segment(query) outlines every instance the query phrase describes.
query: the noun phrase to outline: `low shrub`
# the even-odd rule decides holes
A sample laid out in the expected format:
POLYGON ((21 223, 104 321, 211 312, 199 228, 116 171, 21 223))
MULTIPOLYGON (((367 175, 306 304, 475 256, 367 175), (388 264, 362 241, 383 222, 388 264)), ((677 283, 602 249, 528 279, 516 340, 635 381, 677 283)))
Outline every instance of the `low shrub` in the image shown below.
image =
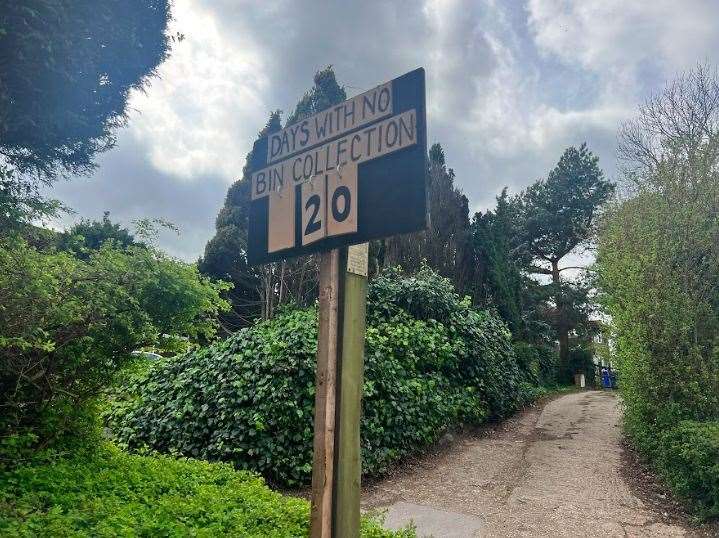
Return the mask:
MULTIPOLYGON (((277 483, 296 485, 309 481, 312 460, 315 356, 316 350, 316 313, 312 310, 297 310, 284 313, 273 320, 242 330, 229 339, 212 347, 153 365, 146 377, 134 378, 130 387, 135 392, 116 395, 105 416, 106 422, 121 443, 133 450, 148 446, 156 450, 212 460, 232 461, 239 468, 256 470, 277 483)), ((448 428, 460 422, 480 423, 488 416, 488 408, 478 387, 453 383, 443 372, 454 358, 453 345, 441 324, 415 320, 406 314, 368 328, 362 425, 363 466, 366 473, 377 474, 399 458, 438 439, 448 428)))
MULTIPOLYGON (((273 319, 241 330, 221 343, 172 359, 158 362, 141 381, 134 384, 134 393, 115 400, 104 416, 121 445, 136 450, 148 447, 161 452, 231 462, 239 468, 257 471, 275 483, 293 485, 308 483, 311 474, 317 317, 314 309, 286 310, 273 319)), ((521 382, 507 326, 488 312, 477 312, 452 292, 451 283, 426 270, 416 277, 404 278, 394 273, 376 279, 371 287, 366 338, 363 410, 361 428, 364 473, 374 475, 384 472, 391 463, 436 441, 446 430, 464 424, 480 424, 488 418, 506 416, 533 395, 521 382), (418 284, 419 297, 412 296, 410 281, 418 284)))
POLYGON ((678 426, 667 431, 660 436, 655 464, 661 475, 679 495, 690 502, 701 517, 719 517, 719 422, 707 422, 681 421, 678 426))
POLYGON ((451 281, 435 272, 424 263, 415 275, 404 276, 400 268, 389 268, 372 280, 371 285, 368 290, 368 316, 369 320, 390 318, 401 311, 409 313, 414 318, 424 320, 448 320, 454 315, 466 311, 470 303, 468 298, 464 300, 457 294, 451 281))
MULTIPOLYGON (((158 456, 129 455, 106 443, 96 450, 81 451, 69 458, 47 455, 44 461, 18 467, 0 475, 0 536, 165 536, 169 537, 192 536, 295 537, 309 535, 309 505, 307 501, 273 492, 253 473, 233 470, 230 465, 158 456)), ((411 531, 393 532, 384 530, 376 520, 364 518, 361 536, 375 538, 415 535, 411 531)))
POLYGON ((15 435, 34 436, 39 447, 58 441, 64 434, 75 431, 86 415, 86 407, 110 381, 114 373, 129 361, 131 352, 141 346, 162 342, 175 347, 189 342, 203 342, 215 335, 217 312, 228 306, 219 293, 227 287, 224 283, 214 283, 201 276, 194 265, 175 260, 155 249, 137 246, 120 249, 110 242, 80 258, 68 252, 36 249, 19 237, 0 238, 0 409, 0 438, 15 435))
POLYGON ((386 271, 372 281, 368 295, 368 324, 382 323, 401 313, 409 313, 413 318, 442 325, 455 343, 452 367, 443 371, 450 377, 477 388, 488 406, 489 417, 500 418, 514 411, 520 403, 518 399, 518 388, 521 380, 516 358, 511 343, 511 334, 505 323, 501 319, 487 311, 479 311, 472 308, 469 297, 460 298, 450 280, 439 275, 424 264, 416 275, 404 276, 396 269, 386 271))
POLYGON ((465 345, 457 373, 469 384, 476 386, 487 402, 490 418, 497 419, 507 416, 525 403, 521 391, 521 377, 512 346, 510 331, 502 320, 487 311, 475 311, 467 305, 464 313, 454 315, 451 319, 451 328, 465 345))

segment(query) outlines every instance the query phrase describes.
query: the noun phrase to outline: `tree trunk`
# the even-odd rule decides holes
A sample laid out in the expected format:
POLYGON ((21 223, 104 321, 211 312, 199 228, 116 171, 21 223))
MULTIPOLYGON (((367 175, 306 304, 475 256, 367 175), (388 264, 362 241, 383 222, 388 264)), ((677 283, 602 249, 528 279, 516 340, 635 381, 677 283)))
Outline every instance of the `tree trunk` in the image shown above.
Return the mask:
POLYGON ((559 344, 559 373, 561 377, 573 373, 568 371, 569 365, 569 333, 566 318, 565 303, 561 288, 560 277, 560 272, 558 266, 558 259, 551 259, 552 269, 552 279, 555 289, 556 316, 555 317, 555 328, 559 344))

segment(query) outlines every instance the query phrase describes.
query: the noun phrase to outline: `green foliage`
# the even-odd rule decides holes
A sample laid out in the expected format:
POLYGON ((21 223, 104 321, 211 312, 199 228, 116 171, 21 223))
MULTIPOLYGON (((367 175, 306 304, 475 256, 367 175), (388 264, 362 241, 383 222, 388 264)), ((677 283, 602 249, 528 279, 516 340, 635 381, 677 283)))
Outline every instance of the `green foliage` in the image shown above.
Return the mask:
POLYGON ((245 177, 229 187, 224 204, 216 220, 216 233, 208 242, 205 248, 204 257, 199 260, 198 267, 203 274, 216 279, 222 279, 232 283, 233 287, 224 294, 232 306, 232 310, 223 315, 223 325, 232 328, 239 328, 247 325, 259 315, 262 302, 258 290, 261 286, 261 274, 259 270, 248 265, 246 255, 251 181, 245 177))
POLYGON ((41 195, 37 186, 31 181, 24 179, 14 170, 0 163, 0 237, 26 229, 35 221, 57 215, 65 207, 57 200, 48 200, 41 195))
POLYGON ((719 517, 719 422, 704 422, 682 421, 675 427, 662 434, 659 444, 659 451, 656 458, 656 464, 662 476, 672 488, 684 498, 692 502, 701 517, 719 517))
POLYGON ((132 234, 118 223, 112 223, 106 210, 101 221, 91 221, 87 219, 83 219, 60 236, 59 249, 72 251, 76 256, 87 258, 91 250, 99 250, 105 243, 112 242, 114 246, 124 249, 132 245, 137 244, 132 234))
POLYGON ((599 207, 609 199, 614 191, 614 185, 604 179, 603 173, 598 165, 598 160, 584 143, 579 148, 571 147, 566 149, 555 168, 550 173, 546 180, 537 181, 525 190, 521 197, 522 216, 521 233, 521 241, 530 256, 546 260, 560 259, 591 237, 591 227, 599 207))
POLYGON ((506 187, 497 198, 497 205, 494 210, 483 213, 476 213, 471 228, 472 247, 477 266, 474 273, 473 290, 473 303, 485 308, 494 308, 508 325, 515 338, 538 342, 553 340, 545 314, 547 295, 537 281, 528 276, 531 259, 517 242, 520 217, 520 205, 515 198, 509 198, 506 187))
POLYGON ((513 221, 507 195, 506 187, 497 199, 497 206, 494 212, 476 213, 472 225, 472 238, 474 251, 481 272, 475 282, 475 300, 480 304, 493 304, 515 335, 523 329, 522 304, 524 281, 521 272, 521 266, 512 256, 513 221))
POLYGON ((444 151, 440 144, 436 143, 429 148, 426 180, 428 212, 428 225, 426 229, 415 233, 394 236, 371 243, 370 254, 377 273, 382 268, 400 266, 409 273, 416 273, 425 263, 442 276, 449 278, 460 293, 468 291, 475 265, 469 240, 469 201, 457 185, 454 169, 447 167, 444 151))
POLYGON ((4 67, 0 83, 0 153, 11 166, 20 172, 33 174, 45 181, 50 181, 59 173, 83 173, 92 169, 94 155, 113 146, 115 139, 113 131, 125 122, 127 98, 131 90, 143 88, 158 66, 168 55, 169 37, 166 33, 170 4, 165 0, 116 2, 106 1, 31 0, 23 2, 3 1, 0 10, 0 64, 4 67))
POLYGON ((561 371, 568 372, 570 331, 587 332, 589 304, 586 286, 581 282, 562 280, 560 263, 567 255, 588 243, 592 239, 594 223, 601 207, 611 198, 615 188, 613 184, 605 179, 597 158, 588 148, 585 143, 578 148, 572 147, 566 149, 555 168, 550 172, 547 179, 533 183, 511 202, 510 207, 515 215, 512 255, 523 264, 525 273, 551 276, 551 284, 544 286, 544 299, 548 301, 545 317, 554 329, 559 345, 561 371))
MULTIPOLYGON (((81 451, 70 457, 50 455, 48 460, 20 466, 0 475, 0 533, 4 536, 166 536, 170 537, 195 536, 299 537, 309 533, 309 504, 305 500, 281 495, 270 490, 261 479, 249 472, 235 471, 229 465, 159 456, 129 455, 108 444, 103 444, 96 450, 81 451)), ((381 538, 414 536, 411 531, 392 532, 383 530, 377 521, 364 517, 361 532, 362 537, 381 538)))
POLYGON ((583 282, 562 280, 560 263, 566 255, 589 242, 592 236, 594 221, 601 207, 614 192, 614 185, 605 180, 596 156, 583 143, 579 148, 571 147, 566 150, 546 180, 538 180, 518 195, 509 197, 505 188, 498 198, 495 210, 476 214, 472 224, 472 246, 477 267, 474 272, 473 287, 473 302, 480 306, 494 308, 507 323, 517 339, 544 345, 559 339, 563 370, 567 370, 570 330, 576 330, 585 336, 591 301, 588 294, 589 289, 583 282), (551 277, 551 283, 541 282, 533 276, 551 277))
POLYGON ((130 91, 144 88, 157 67, 168 55, 170 37, 166 33, 169 17, 169 2, 165 0, 115 2, 109 1, 30 0, 19 2, 2 0, 0 8, 0 142, 0 237, 23 229, 40 219, 51 218, 68 209, 57 200, 48 199, 43 191, 59 177, 86 174, 94 169, 96 155, 115 146, 115 130, 127 122, 126 107, 130 91))
POLYGON ((462 351, 462 340, 449 337, 449 331, 438 322, 413 319, 406 314, 401 314, 368 328, 365 358, 365 381, 363 397, 362 437, 363 469, 366 474, 378 474, 384 472, 392 463, 436 441, 445 431, 459 424, 481 424, 489 413, 486 401, 479 387, 470 380, 461 378, 457 353, 462 351))
POLYGON ((511 333, 502 321, 488 312, 473 310, 468 297, 460 298, 456 293, 450 280, 439 275, 424 264, 415 275, 404 277, 395 269, 387 271, 373 281, 368 294, 368 318, 370 322, 390 319, 401 312, 409 312, 414 318, 431 322, 438 321, 448 330, 449 336, 458 340, 455 349, 455 370, 448 375, 456 375, 467 382, 476 384, 488 405, 490 416, 497 417, 505 416, 516 408, 519 373, 511 344, 511 333))
POLYGON ((719 80, 701 67, 672 83, 661 95, 651 99, 641 108, 639 118, 625 127, 620 144, 622 154, 630 160, 625 181, 630 196, 611 207, 602 224, 596 268, 603 304, 612 321, 615 358, 620 370, 620 387, 625 405, 625 428, 632 441, 680 493, 692 497, 704 512, 716 515, 719 498, 716 482, 716 423, 719 419, 719 218, 719 127, 719 80), (700 109, 706 111, 701 115, 686 112, 700 109))
MULTIPOLYGON (((317 318, 314 309, 285 310, 274 318, 241 330, 221 343, 154 364, 147 375, 131 387, 132 395, 119 399, 105 415, 119 441, 133 450, 147 447, 164 452, 234 463, 238 468, 256 470, 274 482, 292 485, 308 482, 311 470, 317 318)), ((511 344, 511 336, 505 325, 490 313, 475 311, 455 294, 450 282, 426 268, 414 277, 403 277, 393 270, 378 278, 371 284, 366 341, 363 413, 361 426, 364 473, 379 474, 395 461, 436 441, 445 431, 460 424, 480 424, 489 417, 504 417, 535 394, 522 384, 511 344)))
POLYGON ((294 111, 287 119, 286 125, 291 125, 296 123, 307 117, 311 116, 347 99, 345 90, 337 82, 335 74, 331 65, 324 69, 315 73, 313 80, 314 83, 313 88, 304 95, 297 104, 294 111))
MULTIPOLYGON (((97 399, 96 404, 98 415, 104 426, 113 431, 119 431, 122 425, 114 419, 120 417, 137 405, 140 400, 139 396, 142 386, 146 381, 151 369, 157 367, 159 361, 148 358, 141 354, 134 354, 114 374, 110 383, 102 392, 102 397, 97 399)), ((166 361, 170 359, 160 359, 166 361)))
POLYGON ((709 483, 697 487, 697 492, 708 491, 715 497, 695 497, 678 477, 684 473, 693 480, 712 477, 695 469, 693 458, 684 469, 677 463, 682 456, 678 451, 687 448, 676 443, 676 438, 663 436, 662 432, 672 430, 680 421, 715 422, 719 419, 719 302, 715 299, 719 286, 719 241, 719 227, 715 218, 701 209, 708 200, 702 197, 677 202, 656 193, 643 193, 613 209, 604 225, 597 262, 603 302, 611 316, 616 349, 615 357, 620 373, 620 386, 625 404, 625 429, 638 449, 650 459, 662 474, 669 474, 668 483, 704 506, 699 510, 716 515, 717 489, 709 483))
POLYGON ((603 304, 611 315, 617 345, 617 358, 620 369, 624 398, 627 403, 626 424, 631 435, 653 437, 653 427, 665 428, 682 420, 714 420, 719 417, 719 357, 715 349, 719 335, 719 305, 715 297, 719 288, 719 242, 719 225, 710 212, 701 209, 709 200, 705 197, 679 201, 654 193, 643 193, 614 208, 604 224, 597 264, 603 304))
POLYGON ((467 311, 469 307, 469 301, 458 296, 450 279, 439 275, 423 262, 417 274, 404 277, 400 268, 389 268, 372 281, 368 291, 368 315, 370 320, 390 318, 402 311, 406 311, 416 318, 423 320, 447 320, 454 314, 467 311))
POLYGON ((536 386, 551 387, 556 386, 559 381, 558 370, 558 356, 555 350, 551 346, 545 345, 535 345, 520 341, 514 343, 514 352, 520 371, 523 375, 524 381, 536 386))
POLYGON ((0 243, 0 394, 3 410, 0 420, 0 430, 3 434, 28 431, 37 435, 43 441, 62 435, 82 412, 83 404, 107 384, 113 374, 128 358, 131 351, 143 345, 154 344, 170 349, 186 348, 187 344, 211 338, 216 330, 216 313, 225 306, 219 295, 225 285, 212 283, 200 276, 195 266, 172 259, 153 249, 136 245, 121 251, 108 243, 81 260, 68 252, 48 250, 40 251, 18 238, 9 238, 0 243))

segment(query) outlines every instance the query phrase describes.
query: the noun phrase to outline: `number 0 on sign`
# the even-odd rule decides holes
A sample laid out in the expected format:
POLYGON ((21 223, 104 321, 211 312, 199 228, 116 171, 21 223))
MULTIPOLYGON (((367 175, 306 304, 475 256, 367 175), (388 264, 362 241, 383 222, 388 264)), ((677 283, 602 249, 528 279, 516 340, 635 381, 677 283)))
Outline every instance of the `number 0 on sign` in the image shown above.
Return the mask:
POLYGON ((424 70, 418 69, 260 139, 255 143, 250 164, 252 186, 248 246, 249 263, 262 263, 368 241, 373 239, 425 229, 426 223, 426 142, 424 70))

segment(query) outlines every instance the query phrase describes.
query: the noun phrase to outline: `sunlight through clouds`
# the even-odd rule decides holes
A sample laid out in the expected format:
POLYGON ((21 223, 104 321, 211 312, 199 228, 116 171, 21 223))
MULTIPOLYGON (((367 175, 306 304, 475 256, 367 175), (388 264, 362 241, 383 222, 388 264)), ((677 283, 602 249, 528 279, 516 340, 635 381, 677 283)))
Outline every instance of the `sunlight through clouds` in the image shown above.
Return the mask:
POLYGON ((185 257, 199 256, 212 233, 214 219, 224 199, 223 187, 240 177, 247 153, 273 108, 290 112, 299 98, 311 87, 313 73, 331 64, 350 96, 422 65, 427 71, 428 141, 441 143, 473 210, 490 208, 504 185, 513 193, 548 173, 566 147, 587 141, 610 178, 616 171, 616 135, 619 124, 632 115, 638 103, 670 78, 699 61, 719 62, 719 1, 686 0, 678 10, 674 1, 582 0, 531 0, 512 2, 493 0, 426 0, 397 3, 369 0, 363 2, 180 0, 175 1, 173 31, 185 35, 146 92, 132 95, 129 128, 118 132, 118 147, 100 159, 100 167, 90 182, 74 181, 61 188, 65 201, 83 216, 97 217, 97 207, 110 210, 119 220, 142 215, 172 216, 181 227, 192 232, 164 245, 185 257), (122 199, 109 199, 105 194, 117 180, 139 186, 122 199), (133 178, 125 178, 126 162, 132 162, 133 178), (160 191, 164 196, 150 197, 143 193, 160 191))
POLYGON ((130 106, 139 112, 132 117, 130 129, 137 141, 144 146, 154 167, 183 181, 191 180, 199 174, 219 174, 229 182, 240 176, 246 153, 250 150, 255 134, 265 122, 270 105, 265 104, 262 96, 270 82, 264 74, 259 51, 254 50, 250 43, 227 39, 216 23, 216 15, 189 0, 177 0, 174 5, 174 18, 172 31, 184 34, 184 39, 174 45, 171 57, 159 70, 160 78, 155 80, 147 93, 138 93, 133 96, 130 106))

